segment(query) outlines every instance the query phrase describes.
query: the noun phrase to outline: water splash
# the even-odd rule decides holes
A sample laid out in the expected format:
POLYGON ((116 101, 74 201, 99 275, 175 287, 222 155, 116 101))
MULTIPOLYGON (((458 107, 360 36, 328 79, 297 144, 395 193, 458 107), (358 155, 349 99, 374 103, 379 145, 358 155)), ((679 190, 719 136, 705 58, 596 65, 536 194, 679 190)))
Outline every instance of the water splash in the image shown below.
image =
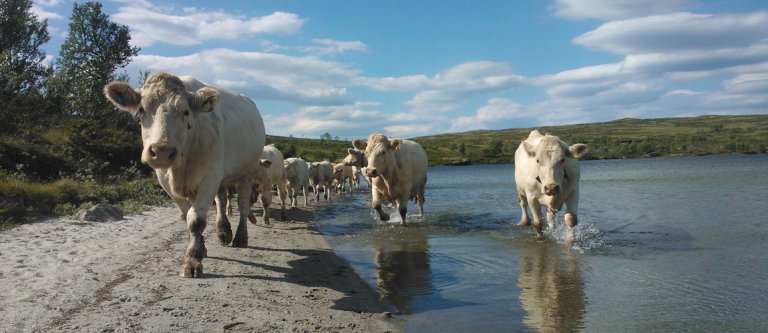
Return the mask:
MULTIPOLYGON (((574 242, 571 247, 572 250, 582 253, 591 250, 601 249, 607 247, 607 244, 604 237, 605 233, 597 228, 593 223, 587 223, 581 222, 574 229, 574 242)), ((556 215, 553 229, 547 228, 543 231, 546 238, 551 239, 561 244, 567 244, 568 229, 565 225, 564 220, 559 219, 556 215)))

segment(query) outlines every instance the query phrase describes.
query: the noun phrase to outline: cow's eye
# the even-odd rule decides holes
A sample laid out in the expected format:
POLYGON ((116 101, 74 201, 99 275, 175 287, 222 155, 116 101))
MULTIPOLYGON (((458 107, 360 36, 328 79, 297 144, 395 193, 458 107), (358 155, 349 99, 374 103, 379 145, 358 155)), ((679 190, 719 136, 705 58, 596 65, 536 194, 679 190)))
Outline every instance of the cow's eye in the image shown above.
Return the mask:
POLYGON ((563 163, 564 163, 565 159, 566 158, 562 158, 560 162, 563 163))
POLYGON ((140 107, 138 111, 139 114, 143 115, 145 113, 145 109, 142 107, 140 107))
POLYGON ((188 116, 189 115, 189 111, 187 110, 185 110, 183 114, 184 116, 188 116))
POLYGON ((537 158, 536 163, 540 163, 540 160, 538 159, 537 158))

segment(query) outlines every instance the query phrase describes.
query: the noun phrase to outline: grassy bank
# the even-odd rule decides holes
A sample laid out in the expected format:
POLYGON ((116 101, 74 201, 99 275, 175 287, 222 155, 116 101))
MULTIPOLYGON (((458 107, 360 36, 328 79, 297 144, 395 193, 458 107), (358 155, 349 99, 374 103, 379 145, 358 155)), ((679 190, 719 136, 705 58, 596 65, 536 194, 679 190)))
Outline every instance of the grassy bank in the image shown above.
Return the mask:
MULTIPOLYGON (((639 158, 661 156, 722 154, 735 153, 754 153, 765 152, 768 147, 768 115, 753 115, 749 116, 708 116, 689 118, 641 119, 624 119, 602 123, 539 127, 544 132, 558 136, 567 143, 586 143, 591 149, 586 159, 639 158)), ((521 141, 526 138, 531 128, 488 131, 475 131, 413 138, 425 147, 431 165, 473 164, 492 163, 511 163, 514 159, 514 153, 521 141)))

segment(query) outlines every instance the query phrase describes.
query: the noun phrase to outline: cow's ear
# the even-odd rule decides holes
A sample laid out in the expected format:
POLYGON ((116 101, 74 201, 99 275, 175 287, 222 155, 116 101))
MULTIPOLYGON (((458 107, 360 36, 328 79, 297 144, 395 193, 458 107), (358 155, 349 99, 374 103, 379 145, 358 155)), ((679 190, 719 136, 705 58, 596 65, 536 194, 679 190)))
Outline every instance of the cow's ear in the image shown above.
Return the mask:
POLYGON ((572 145, 569 147, 569 151, 570 155, 574 158, 579 159, 586 155, 586 154, 588 150, 588 146, 584 144, 577 143, 577 144, 572 145))
POLYGON ((367 143, 365 140, 359 139, 355 139, 352 143, 353 147, 358 148, 356 149, 362 150, 364 151, 367 147, 367 143))
POLYGON ((396 139, 391 141, 391 148, 396 150, 400 148, 401 146, 402 140, 398 139, 396 139))
POLYGON ((264 159, 260 159, 260 165, 266 168, 269 168, 271 166, 272 162, 270 160, 264 159))
POLYGON ((126 111, 135 114, 139 106, 141 99, 141 95, 132 88, 127 82, 115 81, 104 86, 104 93, 107 99, 120 110, 126 111))
POLYGON ((353 148, 348 148, 348 154, 352 155, 356 155, 357 153, 357 151, 353 148))
POLYGON ((525 150, 528 154, 530 157, 534 157, 536 153, 536 147, 528 142, 526 141, 522 141, 522 144, 525 150))
POLYGON ((219 92, 215 89, 208 87, 203 87, 190 95, 189 102, 191 109, 196 112, 210 112, 214 110, 214 106, 219 102, 220 96, 219 92))

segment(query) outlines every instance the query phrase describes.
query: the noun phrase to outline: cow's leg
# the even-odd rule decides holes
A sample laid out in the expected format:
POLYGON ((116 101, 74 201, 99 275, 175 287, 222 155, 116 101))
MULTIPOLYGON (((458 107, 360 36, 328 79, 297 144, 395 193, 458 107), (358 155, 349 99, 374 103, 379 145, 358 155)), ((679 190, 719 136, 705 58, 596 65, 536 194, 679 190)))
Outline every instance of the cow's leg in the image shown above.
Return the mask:
POLYGON ((226 193, 226 211, 228 216, 233 216, 234 212, 233 201, 235 196, 234 195, 235 189, 232 187, 227 187, 224 189, 226 193))
POLYGON ((387 213, 383 211, 382 206, 381 197, 380 199, 381 194, 378 190, 374 189, 372 191, 372 206, 377 212, 379 216, 381 221, 389 221, 390 217, 387 213))
POLYGON ((419 210, 419 214, 420 216, 424 216, 424 204, 425 200, 423 190, 421 193, 416 196, 416 200, 419 210))
POLYGON ((212 184, 205 184, 200 187, 197 198, 188 211, 186 216, 186 220, 189 233, 189 242, 181 268, 180 272, 180 276, 185 277, 202 277, 203 271, 202 259, 207 256, 207 250, 204 243, 203 232, 206 226, 206 214, 207 210, 217 193, 219 186, 212 184), (207 188, 207 191, 202 190, 207 188))
POLYGON ((521 219, 519 225, 524 226, 528 226, 531 222, 529 217, 527 207, 528 209, 528 204, 527 197, 518 190, 518 201, 521 208, 521 219))
POLYGON ((548 207, 546 215, 546 218, 549 230, 550 229, 554 229, 554 221, 557 211, 556 211, 550 207, 548 207))
POLYGON ((535 198, 528 197, 527 201, 531 211, 531 215, 533 215, 533 226, 538 238, 541 239, 543 238, 542 229, 541 203, 535 198))
POLYGON ((218 238, 221 244, 225 246, 231 242, 233 237, 232 234, 231 225, 228 220, 227 215, 233 215, 228 211, 232 208, 230 202, 231 198, 229 194, 231 193, 229 189, 225 187, 221 187, 218 192, 216 199, 217 213, 216 229, 218 238))
POLYGON ((578 209, 578 192, 576 189, 566 201, 566 206, 565 221, 568 228, 568 234, 566 237, 566 245, 571 246, 575 240, 574 233, 574 229, 578 223, 577 211, 578 209))
POLYGON ((232 244, 233 247, 239 247, 243 248, 248 246, 247 221, 249 215, 252 215, 251 210, 252 201, 253 183, 249 176, 245 180, 240 181, 237 185, 238 196, 239 220, 238 226, 232 244))
POLYGON ((301 190, 302 189, 304 204, 305 209, 308 205, 308 199, 307 197, 306 186, 303 186, 302 184, 301 190))
POLYGON ((319 184, 317 184, 313 186, 313 189, 316 202, 319 202, 319 184))
POLYGON ((176 203, 180 210, 180 218, 182 222, 186 222, 186 216, 189 210, 192 206, 190 202, 185 199, 173 199, 175 203, 176 203))
POLYGON ((294 185, 290 185, 292 186, 287 187, 288 191, 288 196, 290 199, 291 206, 292 208, 296 208, 297 206, 297 192, 298 192, 294 185))
POLYGON ((265 187, 263 191, 261 191, 261 201, 263 208, 263 220, 265 225, 270 225, 269 219, 270 209, 272 199, 272 195, 271 186, 269 187, 265 187))
POLYGON ((327 201, 328 200, 330 199, 330 194, 331 188, 330 184, 326 183, 323 187, 324 187, 324 197, 327 201))
POLYGON ((281 184, 283 185, 278 185, 278 193, 280 197, 281 205, 281 220, 286 222, 287 218, 286 210, 285 208, 286 204, 287 188, 285 184, 281 184))
POLYGON ((397 205, 401 218, 401 222, 399 223, 403 226, 407 225, 406 224, 406 218, 408 202, 408 196, 406 195, 403 199, 402 197, 398 200, 397 205))
MULTIPOLYGON (((258 199, 259 194, 259 190, 257 186, 253 186, 255 187, 252 187, 252 194, 250 204, 253 205, 258 199)), ((247 218, 249 222, 253 224, 257 224, 258 223, 256 218, 255 215, 251 209, 249 209, 247 218)))

